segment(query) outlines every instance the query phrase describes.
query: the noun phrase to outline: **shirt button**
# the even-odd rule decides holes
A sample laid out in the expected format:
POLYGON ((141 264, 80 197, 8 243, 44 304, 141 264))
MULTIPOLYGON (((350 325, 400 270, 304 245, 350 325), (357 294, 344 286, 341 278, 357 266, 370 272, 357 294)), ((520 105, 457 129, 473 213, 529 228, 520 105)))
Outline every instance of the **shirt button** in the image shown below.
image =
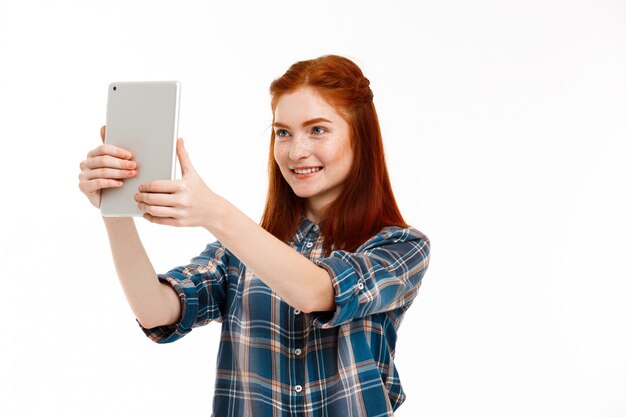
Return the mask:
POLYGON ((364 288, 364 284, 361 282, 358 283, 358 288, 359 290, 363 290, 364 288))
POLYGON ((297 393, 300 393, 302 390, 303 389, 301 385, 296 385, 294 388, 297 393))
POLYGON ((300 356, 302 354, 302 350, 300 348, 296 348, 294 351, 294 352, 296 356, 300 356))
POLYGON ((300 310, 296 309, 294 309, 294 313, 295 315, 299 315, 301 312, 300 310))
POLYGON ((308 242, 306 245, 307 248, 311 248, 313 245, 313 243, 312 242, 308 242))
POLYGON ((313 228, 314 231, 317 231, 319 228, 318 224, 317 226, 316 224, 313 228))

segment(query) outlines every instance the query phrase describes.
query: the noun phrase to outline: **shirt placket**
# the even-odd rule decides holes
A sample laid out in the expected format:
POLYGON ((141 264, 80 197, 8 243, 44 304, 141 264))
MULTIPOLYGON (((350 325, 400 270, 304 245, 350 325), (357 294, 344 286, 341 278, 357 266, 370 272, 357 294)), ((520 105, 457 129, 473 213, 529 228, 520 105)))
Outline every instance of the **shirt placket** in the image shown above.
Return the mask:
POLYGON ((291 310, 293 330, 295 330, 290 349, 290 359, 293 379, 292 380, 292 390, 293 402, 296 406, 294 416, 305 416, 305 381, 304 340, 304 330, 303 332, 304 314, 300 310, 293 308, 291 310))
MULTIPOLYGON (((307 392, 306 394, 305 373, 306 362, 305 359, 306 354, 305 350, 306 346, 306 315, 298 309, 291 308, 292 327, 294 330, 294 336, 290 348, 290 357, 293 380, 292 389, 292 394, 294 400, 296 413, 294 415, 301 416, 305 415, 306 402, 307 392)), ((298 245, 297 250, 306 257, 309 258, 317 240, 317 232, 319 228, 316 224, 306 235, 298 245)))

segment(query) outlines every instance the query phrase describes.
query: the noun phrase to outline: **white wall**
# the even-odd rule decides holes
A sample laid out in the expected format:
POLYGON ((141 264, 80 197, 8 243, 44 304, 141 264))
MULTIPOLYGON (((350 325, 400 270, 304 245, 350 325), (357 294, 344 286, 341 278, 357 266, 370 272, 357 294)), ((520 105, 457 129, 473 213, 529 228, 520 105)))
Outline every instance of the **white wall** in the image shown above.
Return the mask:
MULTIPOLYGON (((101 218, 78 190, 78 164, 99 141, 98 128, 104 123, 107 85, 110 81, 176 79, 182 82, 181 132, 194 163, 209 185, 257 220, 265 197, 265 169, 271 116, 267 91, 270 82, 295 61, 334 52, 354 59, 371 80, 381 120, 392 181, 405 218, 432 238, 432 261, 419 296, 400 329, 397 362, 408 397, 397 416, 626 416, 625 266, 622 260, 626 230, 624 189, 626 145, 626 3, 617 0, 445 1, 397 2, 351 1, 281 2, 125 1, 34 1, 0 0, 0 138, 2 142, 0 301, 0 416, 124 416, 209 415, 219 326, 200 328, 179 342, 164 347, 150 343, 139 330, 117 283, 101 218)), ((164 228, 139 221, 139 228, 157 269, 163 271, 197 254, 212 237, 202 230, 164 228)))

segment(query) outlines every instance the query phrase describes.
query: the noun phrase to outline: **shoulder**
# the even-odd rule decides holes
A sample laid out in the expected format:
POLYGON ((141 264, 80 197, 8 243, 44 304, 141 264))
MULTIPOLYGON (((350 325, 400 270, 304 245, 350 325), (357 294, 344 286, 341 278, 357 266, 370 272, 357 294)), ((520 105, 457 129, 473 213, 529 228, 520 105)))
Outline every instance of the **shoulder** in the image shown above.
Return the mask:
POLYGON ((424 233, 412 227, 407 227, 389 226, 383 228, 375 235, 362 244, 357 250, 357 252, 366 251, 377 247, 391 245, 400 245, 405 244, 411 246, 415 246, 416 245, 425 248, 427 251, 430 247, 430 240, 424 233))

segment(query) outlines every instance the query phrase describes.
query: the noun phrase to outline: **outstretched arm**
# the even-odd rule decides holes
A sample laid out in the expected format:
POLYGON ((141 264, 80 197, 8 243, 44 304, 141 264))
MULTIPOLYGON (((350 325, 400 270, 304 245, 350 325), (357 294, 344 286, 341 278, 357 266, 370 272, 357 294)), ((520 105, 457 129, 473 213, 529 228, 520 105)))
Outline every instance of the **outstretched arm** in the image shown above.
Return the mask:
POLYGON ((210 190, 195 170, 184 147, 183 140, 179 139, 177 143, 177 152, 182 172, 182 180, 170 180, 155 181, 141 185, 139 191, 135 197, 139 207, 145 212, 144 218, 154 223, 175 226, 197 226, 204 227, 282 298, 286 302, 293 307, 304 312, 335 310, 334 291, 329 273, 312 262, 262 228, 233 205, 210 190))
POLYGON ((103 217, 107 231, 114 262, 119 279, 130 306, 140 324, 145 328, 149 328, 177 323, 181 314, 181 305, 178 296, 170 286, 159 282, 157 275, 140 239, 132 218, 117 218, 103 217))
MULTIPOLYGON (((141 324, 147 328, 175 323, 178 321, 181 311, 180 301, 172 288, 160 283, 139 237, 132 218, 108 218, 104 217, 113 257, 120 281, 132 310, 141 324)), ((137 166, 130 151, 108 144, 102 144, 88 153, 86 159, 80 163, 79 187, 95 208, 100 207, 102 189, 120 187, 124 184, 123 179, 135 177, 137 166)), ((106 128, 102 127, 100 132, 103 142, 106 128)))

